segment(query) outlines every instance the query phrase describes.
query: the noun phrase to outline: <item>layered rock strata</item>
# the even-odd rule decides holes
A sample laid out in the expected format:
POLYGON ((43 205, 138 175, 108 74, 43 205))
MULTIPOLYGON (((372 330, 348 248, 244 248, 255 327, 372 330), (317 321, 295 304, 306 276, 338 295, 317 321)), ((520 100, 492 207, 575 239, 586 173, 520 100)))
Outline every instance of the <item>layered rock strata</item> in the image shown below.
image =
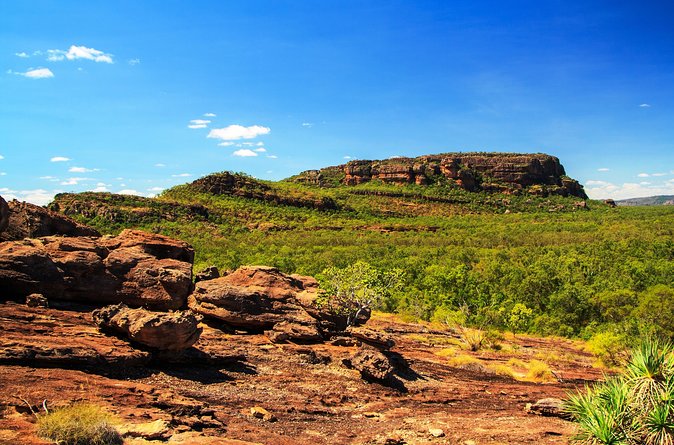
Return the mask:
POLYGON ((115 237, 63 237, 53 236, 0 243, 0 294, 6 299, 24 300, 27 295, 39 293, 51 300, 76 301, 96 305, 120 303, 158 310, 174 310, 183 306, 192 288, 191 273, 194 253, 192 248, 186 243, 163 236, 134 230, 126 230, 115 237))
POLYGON ((392 184, 408 184, 429 185, 447 181, 469 191, 481 191, 511 193, 526 191, 533 194, 572 196, 587 198, 582 186, 576 181, 566 176, 564 168, 556 157, 544 154, 472 153, 449 153, 443 154, 422 156, 415 158, 397 158, 385 160, 355 160, 340 166, 304 172, 293 179, 297 182, 318 185, 326 185, 322 178, 335 178, 337 170, 341 175, 341 182, 346 185, 356 185, 376 180, 392 184))

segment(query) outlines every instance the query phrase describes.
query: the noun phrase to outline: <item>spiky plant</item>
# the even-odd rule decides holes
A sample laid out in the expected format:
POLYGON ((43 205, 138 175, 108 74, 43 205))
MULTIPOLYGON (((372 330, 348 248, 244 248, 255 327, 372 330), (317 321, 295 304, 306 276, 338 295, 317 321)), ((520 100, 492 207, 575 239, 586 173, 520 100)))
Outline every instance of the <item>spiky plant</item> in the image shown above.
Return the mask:
POLYGON ((674 445, 674 368, 671 343, 654 340, 647 340, 634 350, 622 376, 610 378, 604 382, 569 395, 565 405, 566 412, 578 423, 579 433, 572 440, 585 445, 674 445))
POLYGON ((631 387, 633 402, 640 405, 654 406, 659 398, 670 377, 674 372, 673 348, 671 342, 664 342, 657 339, 649 339, 644 341, 633 351, 625 370, 625 375, 631 387))

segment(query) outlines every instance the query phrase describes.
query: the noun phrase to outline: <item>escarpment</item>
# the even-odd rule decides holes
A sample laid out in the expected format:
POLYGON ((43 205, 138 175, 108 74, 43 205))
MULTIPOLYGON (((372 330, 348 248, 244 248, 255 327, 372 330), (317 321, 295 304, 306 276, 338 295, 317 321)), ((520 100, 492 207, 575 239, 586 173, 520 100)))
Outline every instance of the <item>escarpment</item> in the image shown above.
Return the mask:
POLYGON ((550 195, 573 196, 587 199, 583 187, 575 180, 568 177, 558 158, 544 154, 468 153, 445 153, 447 154, 428 155, 412 158, 395 158, 384 160, 355 160, 339 166, 306 171, 291 179, 295 182, 321 186, 340 185, 354 186, 376 180, 384 183, 401 185, 412 184, 422 185, 451 184, 469 191, 480 191, 504 193, 518 193, 524 191, 532 194, 545 196, 550 195))

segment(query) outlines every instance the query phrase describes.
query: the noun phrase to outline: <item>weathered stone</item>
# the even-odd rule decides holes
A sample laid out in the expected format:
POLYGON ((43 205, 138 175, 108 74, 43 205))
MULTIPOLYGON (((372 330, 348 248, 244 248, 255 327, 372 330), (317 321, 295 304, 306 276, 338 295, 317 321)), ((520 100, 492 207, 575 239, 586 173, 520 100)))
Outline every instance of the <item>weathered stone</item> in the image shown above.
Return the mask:
POLYGON ((316 324, 303 324, 286 321, 282 321, 282 322, 275 324, 272 330, 266 332, 267 335, 273 343, 283 343, 287 341, 314 342, 322 340, 322 336, 318 329, 316 324))
POLYGON ((389 183, 400 184, 433 184, 440 175, 453 182, 458 186, 470 191, 477 191, 481 190, 504 193, 517 193, 521 190, 528 190, 532 186, 539 186, 531 192, 545 196, 549 194, 587 198, 582 186, 576 181, 565 176, 564 169, 556 157, 543 154, 519 154, 497 153, 490 154, 474 153, 449 153, 443 154, 422 156, 415 158, 398 158, 378 161, 358 160, 336 167, 330 167, 317 171, 313 170, 296 176, 292 179, 297 182, 322 184, 319 178, 325 173, 336 170, 344 175, 343 183, 347 185, 357 185, 374 179, 389 183))
POLYGON ((287 322, 279 327, 278 334, 271 334, 278 341, 284 341, 292 338, 306 341, 320 339, 317 320, 308 313, 304 305, 310 304, 315 300, 318 291, 315 282, 305 277, 304 281, 296 276, 291 276, 281 273, 278 269, 264 266, 246 266, 222 277, 197 283, 194 292, 188 299, 188 305, 194 311, 203 315, 221 320, 235 327, 253 330, 272 330, 278 323, 287 322))
POLYGON ((173 312, 169 313, 153 312, 138 308, 132 309, 123 304, 118 304, 93 311, 93 319, 101 329, 111 331, 128 338, 132 341, 154 349, 168 351, 178 351, 186 349, 196 343, 202 331, 198 326, 198 319, 191 312, 173 312))
POLYGON ((0 233, 4 231, 8 227, 10 214, 10 210, 8 205, 6 201, 0 195, 0 233))
POLYGON ((265 409, 259 406, 254 407, 250 408, 250 415, 256 418, 261 419, 268 422, 273 422, 277 420, 275 416, 265 409))
POLYGON ((56 309, 33 308, 22 304, 5 303, 0 306, 0 364, 8 364, 32 366, 74 368, 100 368, 104 369, 139 366, 147 364, 150 359, 150 353, 133 348, 126 342, 100 333, 91 319, 90 314, 56 309))
POLYGON ((390 378, 394 371, 387 357, 377 350, 372 348, 361 348, 348 362, 349 365, 360 372, 363 378, 384 381, 390 378))
POLYGON ((4 230, 0 230, 0 241, 19 240, 26 238, 31 238, 54 235, 73 236, 88 236, 99 237, 100 233, 94 229, 84 225, 68 217, 39 206, 25 202, 13 200, 3 206, 0 202, 0 226, 5 225, 4 230))
POLYGON ((40 307, 47 308, 48 306, 48 302, 47 298, 40 294, 31 294, 26 297, 26 305, 30 307, 40 307))
POLYGON ((395 341, 391 337, 384 333, 361 327, 351 326, 347 330, 353 337, 362 341, 362 342, 380 349, 389 349, 395 346, 395 341))
POLYGON ((164 420, 158 419, 151 422, 135 424, 125 424, 118 428, 119 433, 124 437, 138 437, 150 440, 167 440, 170 436, 170 425, 164 420))
POLYGON ((532 404, 527 404, 525 409, 528 413, 551 417, 558 417, 565 418, 569 415, 565 412, 562 399, 552 398, 546 398, 537 401, 532 404))
POLYGON ((445 432, 442 429, 438 428, 431 428, 430 427, 429 432, 433 437, 443 437, 445 436, 445 432))
POLYGON ((141 306, 158 310, 173 310, 184 306, 192 288, 191 273, 193 251, 188 244, 162 236, 139 231, 126 230, 115 237, 92 238, 88 237, 63 237, 55 236, 0 243, 0 295, 5 298, 23 300, 28 294, 39 293, 50 299, 82 302, 97 305, 123 302, 132 306, 141 306))
POLYGON ((209 266, 200 272, 195 275, 195 282, 211 280, 220 277, 220 274, 216 266, 209 266))

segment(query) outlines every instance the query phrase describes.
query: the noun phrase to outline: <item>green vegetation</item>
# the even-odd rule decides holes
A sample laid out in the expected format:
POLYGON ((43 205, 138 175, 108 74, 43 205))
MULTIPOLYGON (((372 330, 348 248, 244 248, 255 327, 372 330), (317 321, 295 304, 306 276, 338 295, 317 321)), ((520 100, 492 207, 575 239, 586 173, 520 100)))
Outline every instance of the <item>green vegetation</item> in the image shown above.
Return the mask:
POLYGON ((80 403, 57 409, 44 415, 38 415, 37 426, 38 435, 43 438, 52 440, 61 445, 122 445, 123 439, 111 423, 112 417, 101 408, 91 404, 80 403))
POLYGON ((674 352, 671 343, 649 340, 643 342, 633 351, 622 375, 611 378, 596 386, 570 396, 566 403, 566 410, 578 424, 579 432, 575 439, 577 443, 592 445, 599 444, 642 444, 657 445, 674 443, 674 352))
POLYGON ((674 250, 674 207, 612 207, 590 200, 587 210, 574 205, 578 198, 470 193, 450 184, 396 186, 373 182, 351 187, 318 187, 288 182, 263 182, 261 195, 237 196, 238 190, 217 194, 200 191, 189 185, 178 186, 153 199, 118 197, 113 204, 109 194, 64 195, 57 198, 58 209, 111 234, 128 226, 161 233, 190 242, 196 250, 195 271, 210 265, 226 270, 250 263, 276 266, 284 272, 318 276, 328 268, 344 269, 360 261, 382 274, 398 269, 405 271, 401 287, 388 292, 381 302, 381 309, 441 323, 546 335, 581 336, 587 338, 621 332, 625 341, 652 333, 674 336, 673 302, 674 250))

